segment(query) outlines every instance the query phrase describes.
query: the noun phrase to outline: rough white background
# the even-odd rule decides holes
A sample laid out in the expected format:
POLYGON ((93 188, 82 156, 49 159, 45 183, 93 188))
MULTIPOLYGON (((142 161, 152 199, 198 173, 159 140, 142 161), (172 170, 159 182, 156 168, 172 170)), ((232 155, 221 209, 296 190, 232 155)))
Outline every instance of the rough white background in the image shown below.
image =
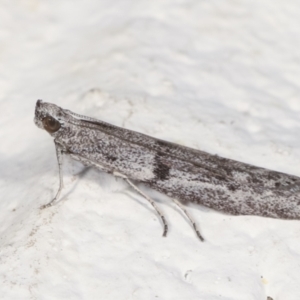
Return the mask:
POLYGON ((222 1, 182 0, 91 0, 85 1, 5 0, 0 2, 0 288, 0 300, 46 299, 145 299, 266 300, 268 295, 275 300, 300 300, 300 222, 276 220, 250 216, 234 217, 196 206, 190 206, 189 211, 197 221, 207 242, 199 242, 186 219, 168 198, 144 188, 157 202, 166 215, 170 226, 169 237, 161 238, 162 227, 152 208, 123 182, 95 170, 82 171, 81 166, 67 161, 64 169, 65 183, 61 203, 42 212, 38 208, 52 199, 58 187, 58 172, 53 142, 47 133, 36 128, 33 123, 35 101, 39 98, 83 114, 164 139, 256 165, 300 176, 300 119, 300 6, 297 0, 226 0, 222 1))

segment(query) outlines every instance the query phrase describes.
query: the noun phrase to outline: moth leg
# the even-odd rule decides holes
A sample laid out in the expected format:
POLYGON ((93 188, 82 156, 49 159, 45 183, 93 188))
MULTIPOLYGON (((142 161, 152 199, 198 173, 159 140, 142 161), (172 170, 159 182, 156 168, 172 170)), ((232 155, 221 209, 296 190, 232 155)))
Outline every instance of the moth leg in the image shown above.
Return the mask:
POLYGON ((192 224, 193 228, 195 231, 198 237, 201 241, 204 241, 204 239, 200 233, 197 227, 197 224, 196 223, 181 203, 175 199, 171 198, 174 203, 183 211, 192 224))
POLYGON ((168 226, 166 220, 164 216, 158 208, 153 200, 145 194, 136 186, 128 179, 127 178, 123 178, 129 183, 129 185, 140 194, 147 200, 150 202, 150 203, 154 208, 160 217, 164 226, 163 236, 166 237, 168 230, 168 226))
POLYGON ((55 204, 55 201, 59 198, 61 191, 63 187, 63 177, 62 173, 63 155, 63 150, 61 146, 59 144, 55 143, 56 153, 59 170, 59 188, 57 192, 55 197, 47 204, 46 205, 42 205, 40 208, 41 209, 47 208, 55 204))

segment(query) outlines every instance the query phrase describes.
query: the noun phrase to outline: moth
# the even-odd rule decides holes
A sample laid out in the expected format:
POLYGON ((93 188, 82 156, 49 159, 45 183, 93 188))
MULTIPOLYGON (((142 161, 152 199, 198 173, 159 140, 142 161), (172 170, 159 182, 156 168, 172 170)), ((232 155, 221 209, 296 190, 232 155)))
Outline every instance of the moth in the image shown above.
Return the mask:
POLYGON ((62 165, 64 155, 68 155, 72 158, 85 164, 122 178, 151 204, 158 214, 163 224, 163 236, 167 236, 168 226, 164 215, 156 205, 154 201, 137 187, 135 183, 141 183, 170 197, 185 213, 200 240, 204 240, 195 223, 183 205, 193 202, 232 215, 253 215, 283 219, 300 219, 300 177, 286 174, 247 164, 169 142, 130 130, 115 126, 99 120, 78 114, 53 104, 38 100, 36 104, 34 122, 38 127, 47 131, 54 139, 59 170, 59 188, 53 200, 41 208, 48 207, 56 203, 59 198, 63 185, 62 165))

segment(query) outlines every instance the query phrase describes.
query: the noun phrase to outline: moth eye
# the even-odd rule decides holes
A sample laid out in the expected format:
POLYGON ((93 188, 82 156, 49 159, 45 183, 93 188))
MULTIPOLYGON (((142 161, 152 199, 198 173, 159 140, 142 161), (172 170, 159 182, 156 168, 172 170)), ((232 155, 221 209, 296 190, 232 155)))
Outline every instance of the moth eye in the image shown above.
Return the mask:
POLYGON ((59 130, 61 126, 59 122, 55 119, 49 116, 44 118, 43 118, 42 122, 45 130, 49 132, 49 133, 53 133, 59 130))

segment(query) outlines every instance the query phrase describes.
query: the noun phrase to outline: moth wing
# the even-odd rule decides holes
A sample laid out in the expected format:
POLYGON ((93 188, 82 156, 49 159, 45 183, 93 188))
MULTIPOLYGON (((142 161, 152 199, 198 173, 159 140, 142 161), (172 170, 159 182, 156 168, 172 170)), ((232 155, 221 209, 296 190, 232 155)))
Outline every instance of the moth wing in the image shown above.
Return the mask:
POLYGON ((159 139, 134 131, 126 129, 100 121, 94 119, 91 121, 83 120, 86 124, 119 138, 135 144, 141 145, 147 148, 164 154, 177 159, 191 163, 198 167, 223 177, 227 177, 228 179, 238 183, 268 188, 285 188, 294 185, 300 185, 300 178, 296 176, 291 175, 259 167, 245 163, 230 159, 221 157, 217 155, 213 155, 206 152, 159 139))

